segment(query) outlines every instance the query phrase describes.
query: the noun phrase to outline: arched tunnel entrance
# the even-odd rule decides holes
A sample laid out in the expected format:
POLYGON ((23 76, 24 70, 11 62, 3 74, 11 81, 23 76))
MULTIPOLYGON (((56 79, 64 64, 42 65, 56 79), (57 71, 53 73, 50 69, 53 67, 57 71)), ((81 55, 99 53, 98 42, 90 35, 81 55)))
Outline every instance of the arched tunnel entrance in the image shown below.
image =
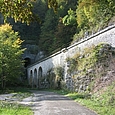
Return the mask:
POLYGON ((23 59, 25 60, 24 68, 25 66, 25 68, 31 64, 31 60, 32 59, 28 58, 23 59))
POLYGON ((39 89, 41 86, 41 81, 43 72, 42 67, 39 67, 38 72, 38 83, 39 89))
POLYGON ((29 58, 25 58, 24 61, 24 70, 25 68, 24 73, 24 77, 26 80, 28 75, 27 74, 27 65, 28 67, 31 63, 31 59, 29 58))

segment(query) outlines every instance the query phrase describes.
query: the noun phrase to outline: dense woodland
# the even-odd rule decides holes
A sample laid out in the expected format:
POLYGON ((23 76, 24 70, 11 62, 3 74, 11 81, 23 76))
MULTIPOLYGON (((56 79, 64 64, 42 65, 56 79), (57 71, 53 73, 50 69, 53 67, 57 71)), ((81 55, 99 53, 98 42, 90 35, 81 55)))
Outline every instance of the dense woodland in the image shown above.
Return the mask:
POLYGON ((115 19, 114 14, 115 16, 115 1, 113 0, 56 0, 37 0, 34 2, 32 2, 33 8, 32 7, 32 12, 36 17, 34 18, 36 19, 31 21, 29 26, 25 23, 19 22, 15 23, 14 19, 10 19, 11 26, 12 24, 14 29, 14 30, 19 32, 21 39, 25 40, 24 44, 34 44, 39 46, 40 50, 44 51, 46 54, 50 54, 59 50, 63 48, 64 47, 66 47, 75 41, 78 41, 79 39, 84 37, 84 33, 87 32, 89 35, 96 32, 113 23, 115 19), (49 8, 48 6, 50 1, 51 3, 49 4, 53 4, 54 7, 49 8))

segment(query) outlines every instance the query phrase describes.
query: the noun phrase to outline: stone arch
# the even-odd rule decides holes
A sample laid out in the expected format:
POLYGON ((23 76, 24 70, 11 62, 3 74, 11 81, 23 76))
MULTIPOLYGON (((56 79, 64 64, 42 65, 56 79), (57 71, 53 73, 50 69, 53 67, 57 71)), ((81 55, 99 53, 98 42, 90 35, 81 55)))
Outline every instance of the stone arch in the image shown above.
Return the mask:
POLYGON ((34 86, 37 87, 37 69, 35 67, 34 72, 34 86))
POLYGON ((43 76, 42 75, 43 71, 41 66, 40 65, 38 72, 39 78, 43 76))
POLYGON ((40 84, 41 80, 41 79, 43 75, 42 76, 43 72, 41 65, 38 70, 38 85, 40 89, 41 85, 40 86, 41 82, 40 84))
POLYGON ((32 86, 33 84, 33 73, 31 69, 30 74, 29 81, 29 85, 32 86))

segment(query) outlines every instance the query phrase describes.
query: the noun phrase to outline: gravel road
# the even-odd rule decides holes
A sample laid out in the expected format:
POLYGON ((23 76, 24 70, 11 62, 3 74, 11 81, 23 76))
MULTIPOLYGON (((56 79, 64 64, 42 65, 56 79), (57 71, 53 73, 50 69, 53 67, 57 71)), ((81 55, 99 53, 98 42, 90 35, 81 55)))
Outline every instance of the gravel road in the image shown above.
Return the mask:
POLYGON ((80 105, 76 102, 75 102, 72 100, 62 95, 57 94, 53 92, 43 91, 31 91, 33 92, 33 96, 23 99, 21 103, 24 104, 30 105, 30 106, 32 109, 34 113, 34 115, 97 115, 97 114, 83 106, 80 105))

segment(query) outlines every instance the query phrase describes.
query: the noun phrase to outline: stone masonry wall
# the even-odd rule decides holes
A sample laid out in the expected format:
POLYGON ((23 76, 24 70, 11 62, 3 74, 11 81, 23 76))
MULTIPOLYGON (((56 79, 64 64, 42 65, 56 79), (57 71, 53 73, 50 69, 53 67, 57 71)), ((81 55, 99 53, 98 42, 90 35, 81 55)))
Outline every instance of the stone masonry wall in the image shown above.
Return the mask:
POLYGON ((83 52, 82 57, 81 55, 77 55, 77 57, 71 58, 68 60, 70 63, 68 67, 68 75, 66 79, 66 88, 72 91, 78 92, 93 91, 93 88, 96 91, 100 90, 103 87, 112 83, 115 79, 115 67, 114 69, 115 63, 115 48, 108 44, 106 44, 102 43, 104 44, 99 44, 95 47, 89 48, 83 52), (75 65, 76 68, 71 68, 75 65), (72 61, 73 60, 75 61, 72 61))

